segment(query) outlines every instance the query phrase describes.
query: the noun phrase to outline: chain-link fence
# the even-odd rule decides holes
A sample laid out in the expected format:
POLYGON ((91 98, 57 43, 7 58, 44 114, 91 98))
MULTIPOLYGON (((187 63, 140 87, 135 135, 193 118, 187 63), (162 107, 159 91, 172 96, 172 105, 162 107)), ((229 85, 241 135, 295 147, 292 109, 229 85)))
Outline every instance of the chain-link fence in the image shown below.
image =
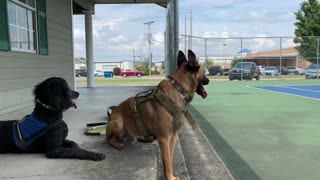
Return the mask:
POLYGON ((255 37, 233 38, 209 38, 190 36, 180 35, 179 40, 179 45, 180 49, 186 52, 188 49, 192 49, 196 53, 199 58, 199 60, 208 70, 210 75, 217 75, 222 76, 216 78, 228 78, 228 70, 234 66, 238 62, 254 62, 259 70, 260 71, 261 79, 281 79, 294 78, 298 79, 311 78, 320 78, 319 51, 320 37, 316 36, 302 37, 255 37), (221 73, 218 69, 222 69, 221 73))

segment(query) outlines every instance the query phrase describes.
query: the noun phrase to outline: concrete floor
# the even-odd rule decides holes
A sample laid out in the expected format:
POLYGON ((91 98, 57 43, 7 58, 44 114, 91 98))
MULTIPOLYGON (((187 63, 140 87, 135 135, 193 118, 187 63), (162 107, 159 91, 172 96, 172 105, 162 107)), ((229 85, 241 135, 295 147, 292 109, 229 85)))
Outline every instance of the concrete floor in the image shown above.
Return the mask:
MULTIPOLYGON (((80 92, 80 96, 77 101, 78 109, 71 109, 64 113, 64 119, 68 125, 69 129, 68 139, 76 141, 83 149, 104 153, 107 156, 105 160, 98 162, 85 160, 55 159, 48 159, 42 154, 10 154, 0 155, 0 179, 6 179, 41 180, 45 179, 60 180, 88 179, 92 180, 97 179, 122 179, 126 180, 131 179, 135 180, 164 179, 161 156, 157 142, 148 144, 138 143, 131 145, 127 145, 123 151, 117 150, 104 143, 104 136, 88 136, 84 135, 84 129, 87 123, 106 121, 106 111, 107 107, 118 104, 130 96, 149 88, 144 85, 139 87, 112 87, 80 88, 76 89, 80 92)), ((174 174, 179 176, 181 180, 188 179, 232 179, 228 171, 223 164, 220 159, 204 137, 199 129, 193 131, 185 125, 179 133, 181 144, 178 141, 176 149, 174 164, 174 174)))

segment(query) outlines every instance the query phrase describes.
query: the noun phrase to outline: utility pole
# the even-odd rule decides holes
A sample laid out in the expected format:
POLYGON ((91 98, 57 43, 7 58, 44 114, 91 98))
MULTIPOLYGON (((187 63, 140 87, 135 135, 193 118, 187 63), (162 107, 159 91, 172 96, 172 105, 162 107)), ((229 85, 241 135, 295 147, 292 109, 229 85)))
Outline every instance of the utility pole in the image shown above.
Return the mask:
POLYGON ((154 24, 154 21, 148 21, 150 22, 146 22, 143 24, 148 25, 148 32, 147 36, 149 45, 149 76, 151 76, 152 60, 151 46, 152 34, 150 32, 150 27, 153 22, 154 24))
POLYGON ((133 66, 134 76, 136 76, 135 62, 135 49, 133 49, 133 66))

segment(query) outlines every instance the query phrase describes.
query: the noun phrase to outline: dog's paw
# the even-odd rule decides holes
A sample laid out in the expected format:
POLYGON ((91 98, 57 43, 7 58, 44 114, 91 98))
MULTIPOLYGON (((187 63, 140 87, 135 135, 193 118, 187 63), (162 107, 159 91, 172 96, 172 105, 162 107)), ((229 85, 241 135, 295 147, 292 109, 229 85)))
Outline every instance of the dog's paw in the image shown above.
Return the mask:
POLYGON ((101 161, 105 159, 107 157, 103 154, 99 153, 93 153, 91 157, 90 158, 91 160, 96 161, 101 161))

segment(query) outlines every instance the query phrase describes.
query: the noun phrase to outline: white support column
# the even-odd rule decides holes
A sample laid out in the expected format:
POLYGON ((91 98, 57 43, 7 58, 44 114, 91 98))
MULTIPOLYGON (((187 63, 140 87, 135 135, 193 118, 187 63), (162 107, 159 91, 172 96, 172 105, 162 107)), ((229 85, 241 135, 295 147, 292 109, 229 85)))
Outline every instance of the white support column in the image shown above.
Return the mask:
POLYGON ((93 53, 93 40, 92 21, 92 11, 88 10, 89 11, 84 11, 85 17, 85 30, 86 48, 86 56, 87 74, 87 87, 92 88, 90 87, 94 87, 94 72, 93 53))

